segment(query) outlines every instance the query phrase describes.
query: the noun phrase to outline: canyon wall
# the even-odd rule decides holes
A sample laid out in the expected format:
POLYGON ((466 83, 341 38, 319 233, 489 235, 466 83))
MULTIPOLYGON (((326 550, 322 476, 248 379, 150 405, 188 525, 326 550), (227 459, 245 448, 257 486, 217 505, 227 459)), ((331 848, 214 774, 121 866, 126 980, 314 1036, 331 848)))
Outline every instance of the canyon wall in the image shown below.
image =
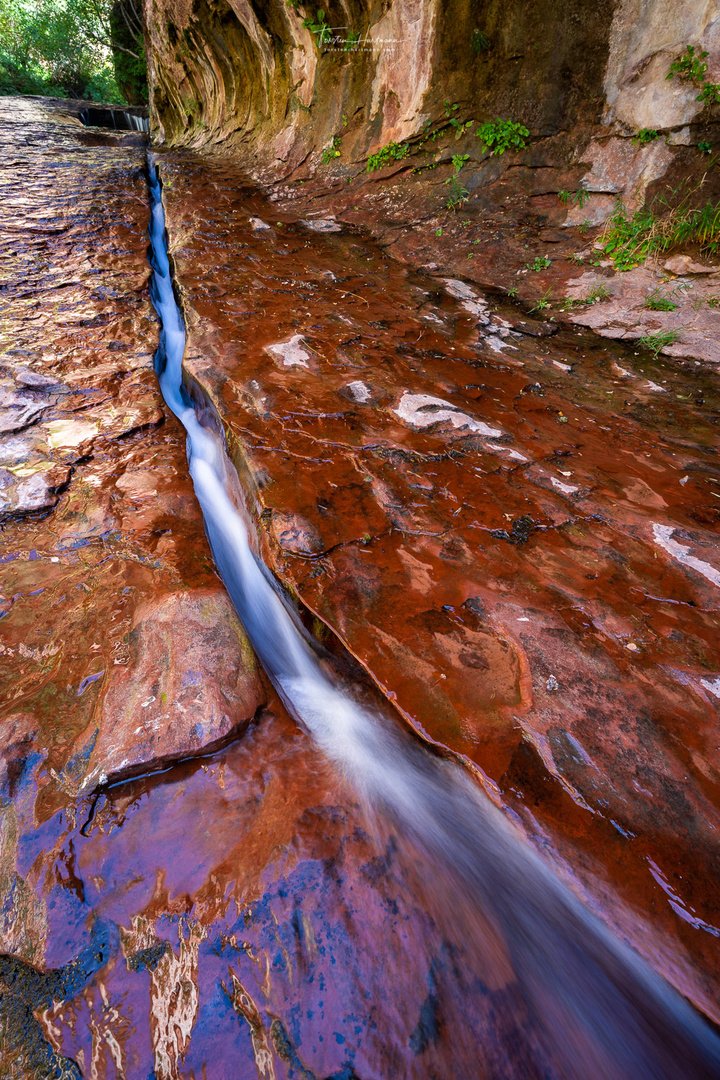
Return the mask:
POLYGON ((525 123, 534 139, 566 133, 571 147, 601 131, 633 136, 642 126, 672 133, 698 118, 702 110, 694 84, 666 78, 671 62, 691 43, 708 51, 708 78, 720 79, 720 3, 716 0, 549 0, 524 0, 511 4, 495 0, 332 0, 324 9, 294 0, 149 0, 146 7, 151 108, 156 141, 193 147, 216 144, 252 162, 257 176, 288 175, 302 164, 311 170, 335 137, 340 137, 341 161, 331 161, 336 170, 353 166, 387 142, 417 138, 428 121, 444 120, 448 104, 452 119, 486 121, 500 116, 525 123))

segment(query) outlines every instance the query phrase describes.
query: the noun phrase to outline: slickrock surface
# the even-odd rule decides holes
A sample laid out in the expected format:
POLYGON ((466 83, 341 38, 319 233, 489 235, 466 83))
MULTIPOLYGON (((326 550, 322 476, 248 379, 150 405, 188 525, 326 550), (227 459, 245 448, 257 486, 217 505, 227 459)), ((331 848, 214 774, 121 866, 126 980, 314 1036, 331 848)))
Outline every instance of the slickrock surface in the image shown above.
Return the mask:
POLYGON ((261 546, 275 572, 348 647, 415 729, 473 763, 488 791, 624 935, 684 992, 718 1017, 718 804, 720 657, 718 646, 720 476, 717 461, 717 380, 690 363, 681 369, 605 343, 581 329, 560 329, 497 304, 463 279, 414 275, 352 229, 320 237, 253 195, 231 166, 168 155, 160 158, 171 242, 190 332, 186 363, 216 401, 242 474, 253 488, 261 546), (253 217, 273 226, 254 230, 253 217))
MULTIPOLYGON (((422 851, 361 811, 353 792, 263 684, 212 567, 189 480, 181 431, 162 405, 150 366, 158 332, 147 297, 145 152, 136 137, 87 132, 51 104, 1 99, 5 151, 2 315, 4 450, 0 728, 0 1071, 34 1077, 51 1066, 69 1077, 351 1080, 559 1076, 551 1042, 516 978, 511 947, 491 917, 466 907, 422 851)), ((173 251, 190 331, 187 365, 219 406, 268 564, 305 605, 314 630, 333 652, 343 641, 402 715, 401 721, 464 762, 492 798, 597 911, 710 1016, 718 1016, 718 706, 716 388, 712 377, 691 366, 681 371, 497 304, 460 276, 414 276, 358 233, 311 230, 255 195, 237 171, 183 155, 160 160, 173 251)))
POLYGON ((22 745, 42 774, 40 799, 48 808, 120 771, 186 755, 225 737, 253 716, 265 698, 245 636, 215 577, 186 469, 183 438, 174 421, 168 423, 151 364, 158 330, 147 292, 147 204, 143 137, 85 130, 68 104, 2 99, 2 272, 0 354, 0 514, 2 518, 2 723, 17 730, 3 748, 11 790, 24 766, 12 746, 22 745), (214 661, 218 647, 224 647, 227 668, 219 673, 214 661), (139 738, 139 717, 153 729, 152 737, 139 738), (153 696, 167 708, 141 704, 153 696))

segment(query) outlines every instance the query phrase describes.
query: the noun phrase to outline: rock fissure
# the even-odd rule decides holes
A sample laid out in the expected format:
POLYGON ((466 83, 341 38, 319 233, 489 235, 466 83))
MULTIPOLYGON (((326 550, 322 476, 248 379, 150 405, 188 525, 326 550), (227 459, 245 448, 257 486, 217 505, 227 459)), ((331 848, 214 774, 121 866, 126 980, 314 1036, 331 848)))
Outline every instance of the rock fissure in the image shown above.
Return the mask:
POLYGON ((156 366, 170 410, 150 373, 156 325, 147 299, 143 133, 83 128, 81 113, 94 104, 0 98, 4 206, 0 396, 0 619, 0 952, 0 1071, 50 1067, 70 1075, 210 1075, 220 1062, 235 1075, 402 1076, 714 1077, 720 1070, 713 1036, 637 955, 707 1016, 718 1019, 718 758, 714 725, 718 706, 716 416, 717 259, 695 238, 634 262, 624 235, 653 214, 664 230, 683 217, 673 192, 699 210, 720 198, 711 152, 720 135, 712 89, 720 76, 716 3, 605 0, 589 14, 579 2, 468 5, 467 0, 389 0, 379 15, 362 0, 322 12, 272 0, 149 0, 146 35, 153 135, 163 176, 167 234, 154 233, 152 292, 164 319, 156 366), (121 949, 44 1001, 36 988, 83 956, 98 911, 119 926, 121 949), (272 679, 267 681, 216 574, 220 572, 272 679), (705 65, 702 104, 689 66, 705 65))

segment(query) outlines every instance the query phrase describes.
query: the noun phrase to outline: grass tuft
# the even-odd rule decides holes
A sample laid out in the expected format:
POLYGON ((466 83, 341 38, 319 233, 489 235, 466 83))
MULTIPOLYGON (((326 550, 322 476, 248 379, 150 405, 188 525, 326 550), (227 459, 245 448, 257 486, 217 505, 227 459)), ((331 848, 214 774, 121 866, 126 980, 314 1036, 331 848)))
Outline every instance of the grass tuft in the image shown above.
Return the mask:
POLYGON ((697 244, 705 251, 715 253, 720 246, 720 204, 709 201, 704 206, 691 206, 692 198, 699 186, 681 196, 675 206, 671 201, 680 195, 680 189, 655 197, 649 206, 630 214, 622 201, 618 202, 606 225, 601 240, 603 252, 611 258, 616 268, 621 271, 628 270, 643 263, 651 255, 664 253, 687 244, 697 244))
POLYGON ((661 295, 659 288, 656 288, 653 292, 648 295, 645 300, 643 305, 646 309, 654 311, 675 311, 678 305, 670 297, 661 295))
POLYGON ((644 336, 639 338, 639 345, 651 351, 656 358, 662 349, 674 343, 680 336, 680 330, 669 330, 644 336))

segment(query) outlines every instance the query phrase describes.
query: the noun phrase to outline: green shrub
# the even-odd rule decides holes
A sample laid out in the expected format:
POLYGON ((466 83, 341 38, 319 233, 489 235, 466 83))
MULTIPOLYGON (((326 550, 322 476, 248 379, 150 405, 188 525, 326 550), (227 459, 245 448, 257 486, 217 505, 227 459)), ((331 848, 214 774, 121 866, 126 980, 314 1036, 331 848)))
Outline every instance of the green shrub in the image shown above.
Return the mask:
POLYGON ((693 46, 687 46, 685 54, 673 61, 666 79, 671 79, 676 76, 685 81, 693 82, 702 88, 696 100, 708 105, 720 103, 720 85, 709 82, 705 77, 707 69, 706 59, 708 55, 708 51, 702 51, 697 55, 693 46))
POLYGON ((319 8, 314 19, 310 16, 303 19, 303 27, 311 31, 316 36, 316 43, 320 49, 331 40, 332 33, 330 27, 327 23, 324 10, 319 8))
POLYGON ((699 83, 703 83, 707 65, 704 60, 708 55, 708 51, 702 51, 697 57, 693 46, 687 45, 685 54, 673 61, 667 76, 668 80, 677 76, 683 80, 699 83))
POLYGON ((566 190, 562 190, 557 193, 561 202, 565 205, 571 202, 582 208, 590 198, 590 194, 585 188, 581 188, 574 192, 570 192, 566 190))
POLYGON ((720 84, 714 84, 707 82, 705 82, 697 99, 705 104, 715 104, 720 103, 720 84))
POLYGON ((469 191, 458 178, 457 173, 444 182, 450 185, 450 189, 448 201, 446 205, 448 210, 455 210, 465 203, 469 196, 469 191))
POLYGON ((322 164, 328 164, 334 159, 341 157, 340 143, 341 141, 340 136, 335 135, 332 139, 331 143, 323 149, 321 161, 322 164))
POLYGON ((145 63, 141 32, 131 29, 140 23, 134 0, 3 0, 0 4, 0 93, 50 95, 120 103, 133 93, 138 81, 145 85, 145 63), (123 9, 131 24, 130 29, 122 15, 123 9))
POLYGON ((494 121, 488 122, 480 126, 475 133, 492 156, 502 154, 507 150, 523 150, 527 145, 526 141, 530 134, 528 129, 523 124, 498 118, 494 121))
POLYGON ((471 36, 471 50, 473 54, 478 56, 489 49, 489 41, 483 32, 479 29, 475 29, 471 36))

